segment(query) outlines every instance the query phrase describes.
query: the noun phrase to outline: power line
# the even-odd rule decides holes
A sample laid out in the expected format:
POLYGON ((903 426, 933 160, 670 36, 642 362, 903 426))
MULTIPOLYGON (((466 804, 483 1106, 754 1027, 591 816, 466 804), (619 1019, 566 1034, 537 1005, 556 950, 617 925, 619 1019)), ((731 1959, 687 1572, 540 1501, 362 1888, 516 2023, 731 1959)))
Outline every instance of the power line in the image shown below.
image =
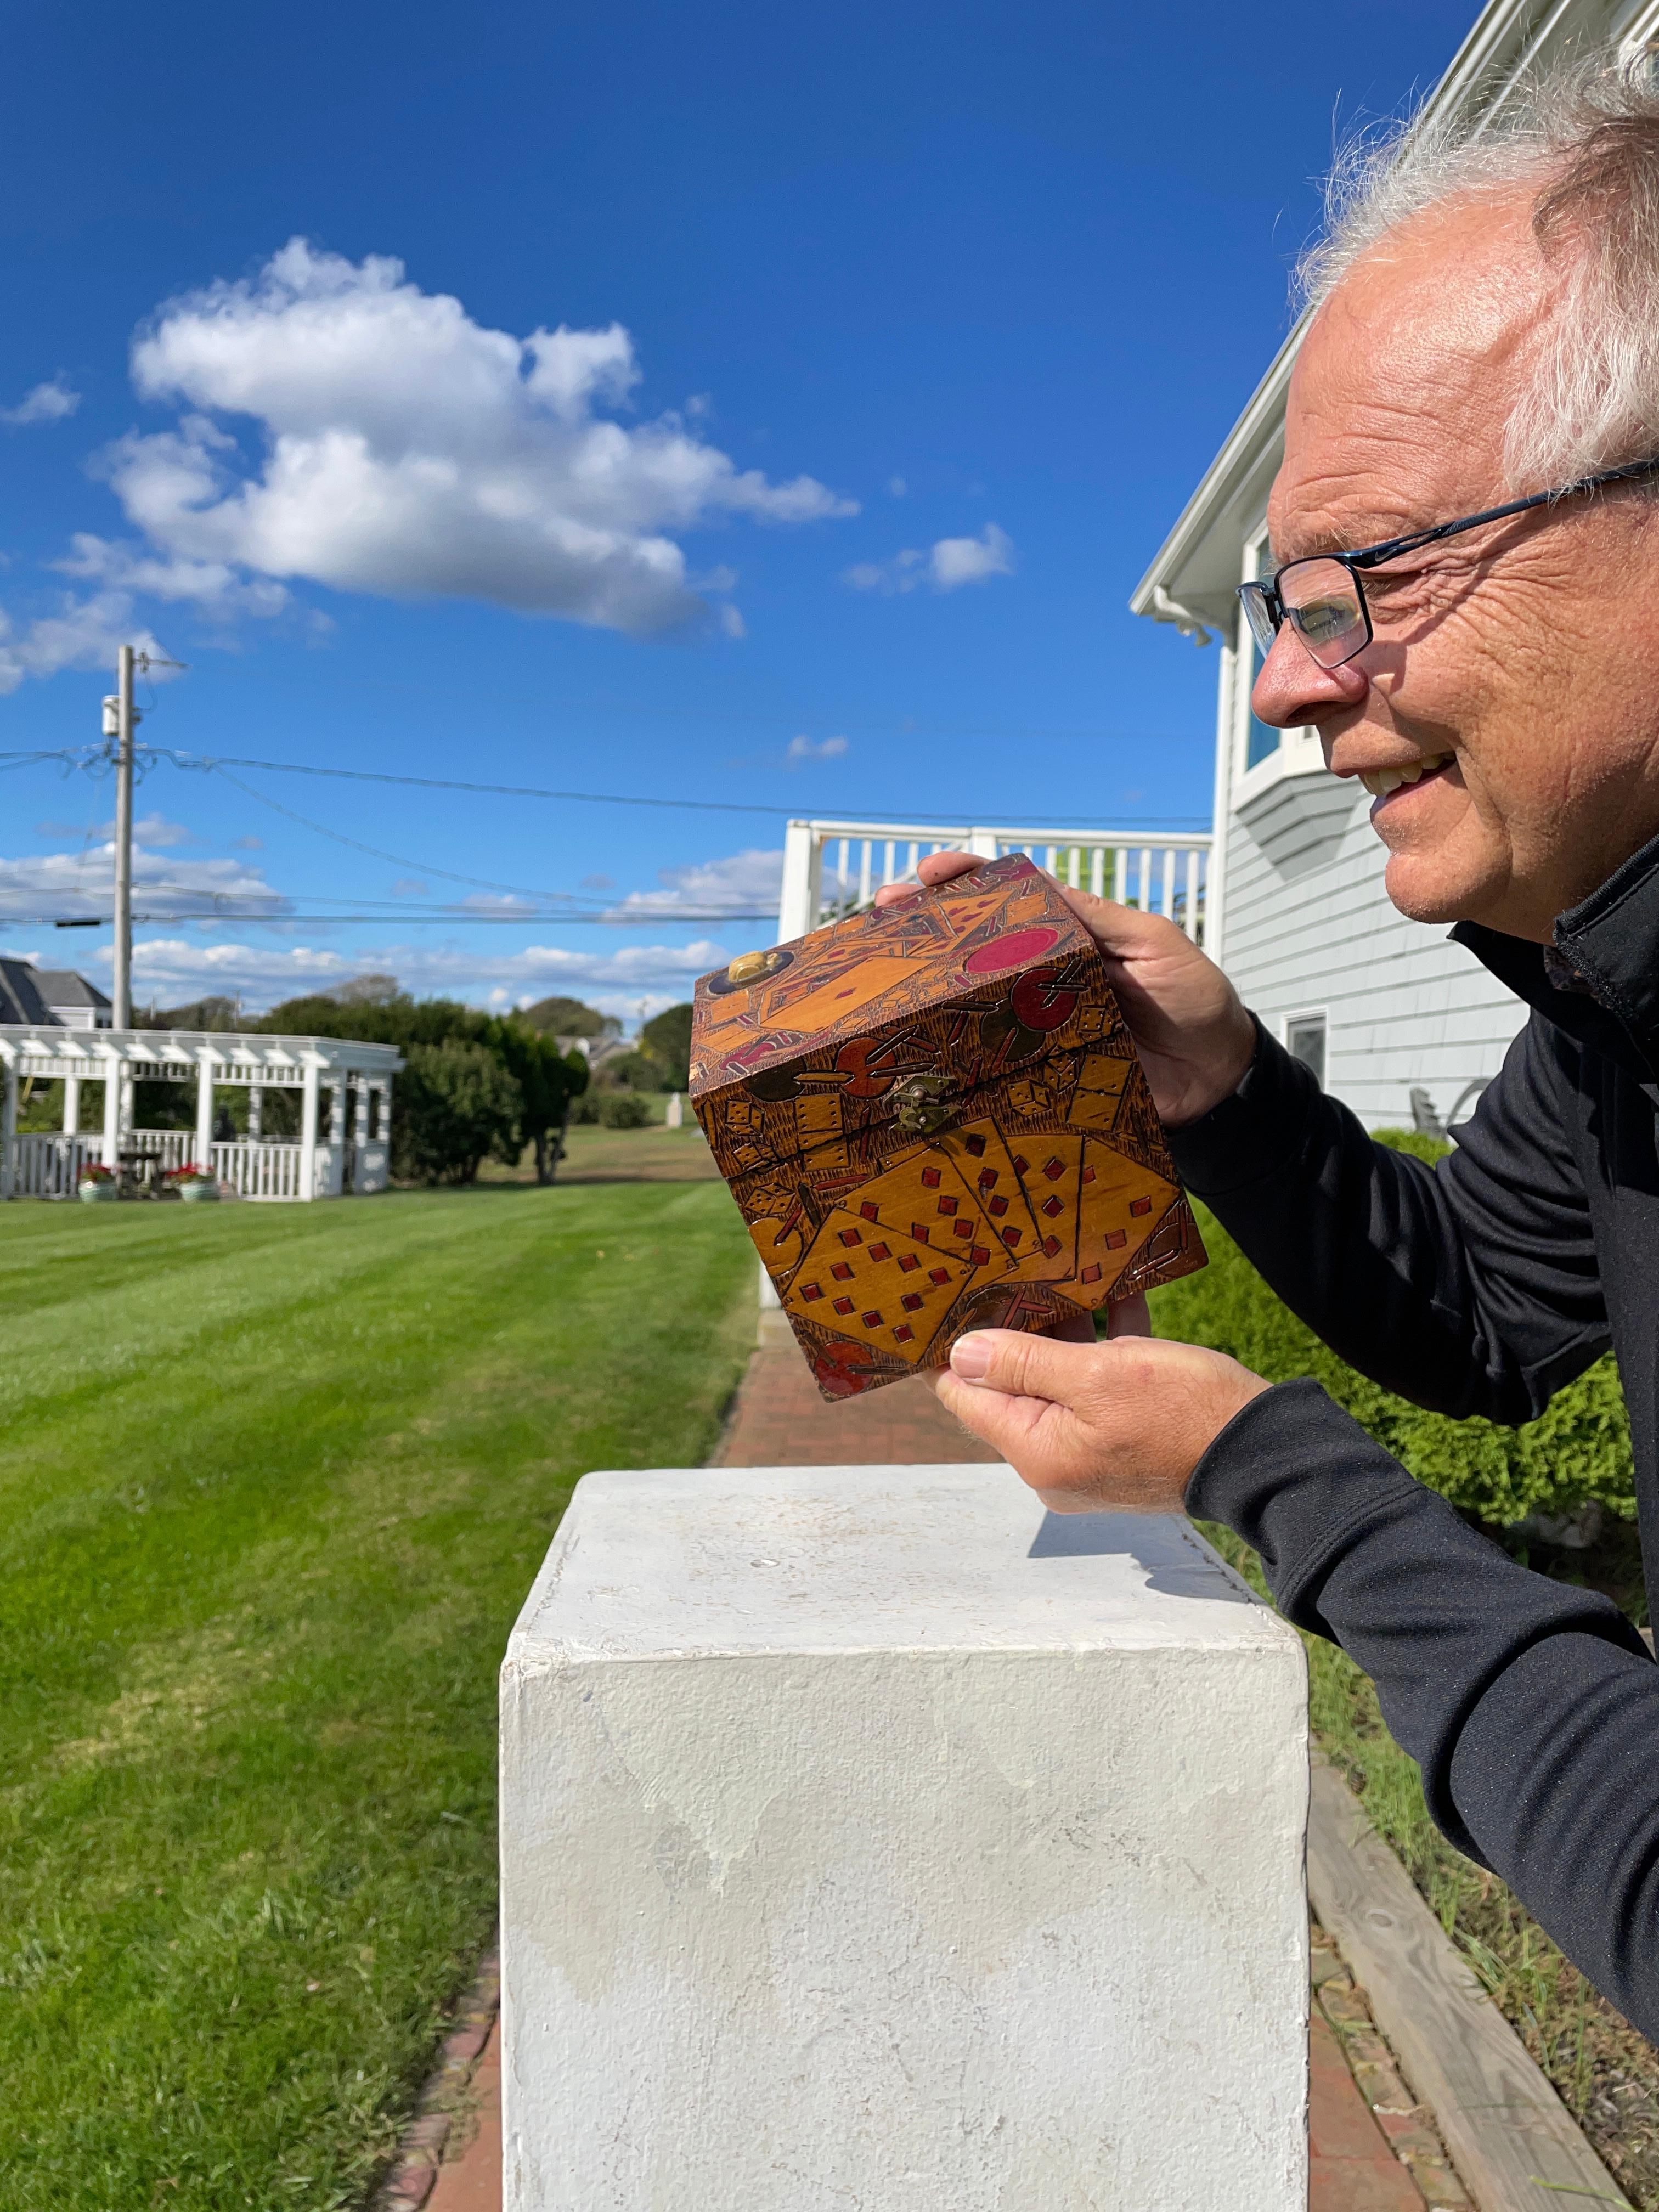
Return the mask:
MULTIPOLYGON (((663 810, 754 814, 780 819, 802 819, 801 808, 747 802, 629 795, 508 785, 225 756, 197 756, 171 749, 140 745, 135 750, 151 760, 162 759, 182 769, 207 772, 234 768, 410 787, 584 804, 599 804, 663 810)), ((0 755, 0 761, 60 760, 87 766, 106 757, 100 746, 0 755)), ((1203 817, 1119 817, 1118 823, 1125 827, 1170 827, 1203 823, 1203 817)), ((1085 817, 1048 817, 1045 827, 1097 827, 1099 817, 1094 814, 1085 817)), ((894 809, 848 805, 838 809, 837 819, 861 814, 880 820, 890 817, 894 809)), ((1024 816, 975 811, 978 821, 1018 823, 1024 816)))

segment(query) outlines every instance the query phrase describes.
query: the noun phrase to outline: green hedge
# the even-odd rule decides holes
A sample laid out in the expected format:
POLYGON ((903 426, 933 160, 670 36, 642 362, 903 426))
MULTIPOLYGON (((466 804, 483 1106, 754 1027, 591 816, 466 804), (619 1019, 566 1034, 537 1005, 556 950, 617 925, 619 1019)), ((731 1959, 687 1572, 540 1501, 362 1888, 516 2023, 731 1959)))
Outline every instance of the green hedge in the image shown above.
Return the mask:
MULTIPOLYGON (((1479 1418, 1461 1421, 1424 1411, 1372 1383, 1337 1358, 1282 1304, 1206 1210, 1197 1209, 1211 1262, 1208 1269, 1158 1291, 1151 1301, 1156 1333, 1225 1351, 1270 1381, 1313 1376, 1417 1477, 1485 1522, 1507 1527, 1534 1513, 1566 1514, 1593 1500, 1620 1520, 1634 1520, 1636 1507, 1628 1426, 1618 1374, 1609 1356, 1558 1394, 1540 1419, 1513 1430, 1479 1418)), ((1447 1148, 1412 1132, 1382 1132, 1381 1140, 1431 1161, 1447 1148)))

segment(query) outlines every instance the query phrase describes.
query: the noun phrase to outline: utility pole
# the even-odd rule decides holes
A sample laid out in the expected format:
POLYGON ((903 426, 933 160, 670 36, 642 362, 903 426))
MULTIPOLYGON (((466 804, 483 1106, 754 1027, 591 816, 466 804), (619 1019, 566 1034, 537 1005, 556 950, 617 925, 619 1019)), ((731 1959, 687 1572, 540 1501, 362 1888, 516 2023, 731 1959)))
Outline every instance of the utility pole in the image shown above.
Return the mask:
POLYGON ((119 1031, 131 1027, 131 858, 135 714, 133 708, 134 649, 124 644, 118 650, 118 690, 112 700, 105 700, 105 733, 116 738, 116 809, 114 876, 114 933, 112 1025, 119 1031))

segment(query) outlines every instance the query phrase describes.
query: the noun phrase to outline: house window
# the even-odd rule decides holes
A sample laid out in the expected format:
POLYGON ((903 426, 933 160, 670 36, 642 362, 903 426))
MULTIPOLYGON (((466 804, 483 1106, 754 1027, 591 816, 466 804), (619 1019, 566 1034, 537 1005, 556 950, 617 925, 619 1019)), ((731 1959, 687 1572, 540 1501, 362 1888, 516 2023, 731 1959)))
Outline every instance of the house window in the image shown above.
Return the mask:
MULTIPOLYGON (((1244 765, 1247 771, 1277 752, 1285 733, 1279 728, 1263 724, 1252 712, 1248 714, 1244 748, 1244 765)), ((1248 698, 1261 667, 1263 656, 1240 609, 1240 659, 1244 672, 1248 698)), ((1245 580, 1270 576, 1275 565, 1266 537, 1248 550, 1245 568, 1245 580)))
POLYGON ((1291 1056, 1308 1066, 1322 1090, 1325 1081, 1327 1027, 1327 1017, 1322 1013, 1291 1018, 1285 1024, 1285 1042, 1291 1056))

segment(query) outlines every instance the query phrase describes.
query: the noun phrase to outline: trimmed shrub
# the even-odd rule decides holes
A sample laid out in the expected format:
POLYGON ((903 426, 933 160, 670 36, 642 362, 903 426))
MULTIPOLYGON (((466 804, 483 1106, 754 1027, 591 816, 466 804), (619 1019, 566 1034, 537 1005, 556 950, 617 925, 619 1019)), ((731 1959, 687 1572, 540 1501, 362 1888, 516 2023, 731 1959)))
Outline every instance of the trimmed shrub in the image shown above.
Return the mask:
MULTIPOLYGON (((1224 1351, 1272 1382, 1312 1376, 1414 1475, 1462 1510, 1492 1525, 1510 1526, 1533 1514, 1566 1515, 1591 1502, 1626 1522, 1636 1517, 1632 1461, 1625 1406, 1614 1363, 1607 1356, 1558 1394, 1540 1419, 1513 1430, 1480 1418, 1460 1421, 1414 1407, 1347 1367, 1284 1306, 1206 1208, 1197 1207, 1212 1264, 1205 1270, 1153 1293, 1151 1304, 1156 1333, 1224 1351)), ((1380 1139, 1432 1162, 1448 1148, 1413 1132, 1381 1132, 1380 1139)))
POLYGON ((615 1130, 639 1128, 652 1125, 655 1118, 646 1098, 635 1091, 619 1091, 604 1092, 598 1100, 598 1115, 600 1123, 607 1128, 615 1130))
POLYGON ((435 1183, 471 1183, 483 1158, 513 1146, 525 1105, 520 1087, 494 1052, 483 1044, 453 1039, 440 1044, 414 1044, 406 1048, 406 1067, 398 1080, 404 1110, 393 1131, 393 1172, 401 1179, 435 1183))

